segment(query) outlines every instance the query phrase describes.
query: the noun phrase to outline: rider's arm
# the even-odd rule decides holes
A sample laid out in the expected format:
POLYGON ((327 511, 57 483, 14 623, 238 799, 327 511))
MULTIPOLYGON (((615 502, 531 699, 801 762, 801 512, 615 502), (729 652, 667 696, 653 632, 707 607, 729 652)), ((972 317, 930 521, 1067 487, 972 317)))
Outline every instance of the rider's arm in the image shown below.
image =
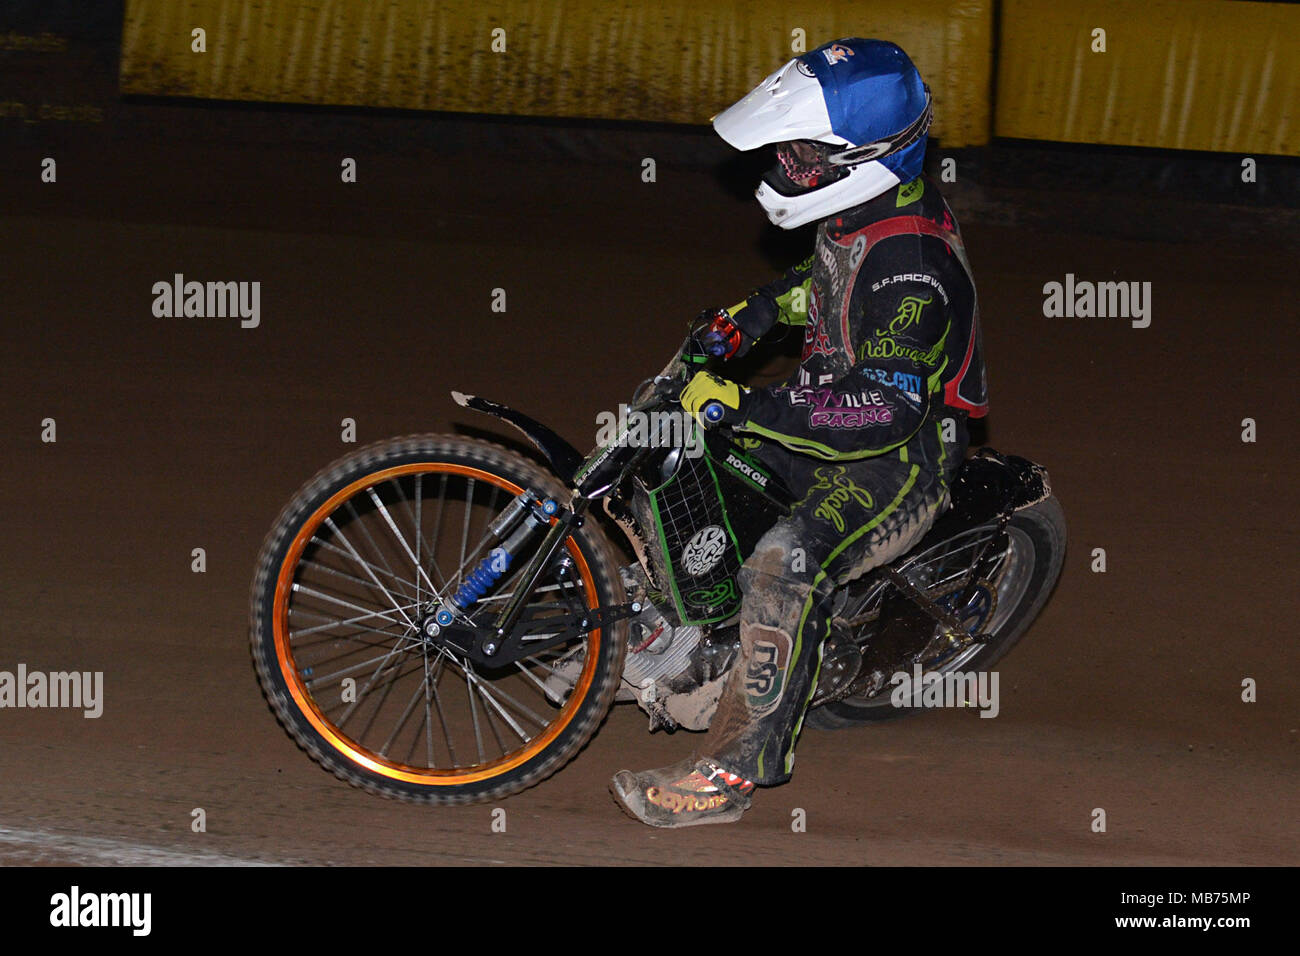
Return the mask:
POLYGON ((854 323, 862 340, 854 343, 858 360, 846 374, 831 382, 803 387, 771 386, 747 392, 732 427, 779 442, 794 451, 830 460, 854 460, 877 456, 905 444, 919 429, 935 403, 940 402, 941 377, 947 363, 945 348, 951 328, 951 315, 931 286, 902 282, 866 296, 861 307, 866 310, 865 321, 854 323))
POLYGON ((745 396, 744 421, 732 423, 734 428, 780 443, 795 452, 829 460, 844 461, 875 457, 903 445, 919 430, 929 412, 932 397, 927 393, 914 400, 903 390, 866 378, 858 368, 837 381, 819 386, 783 386, 754 389, 745 396))
POLYGON ((779 324, 803 327, 807 320, 808 296, 814 257, 810 255, 806 260, 791 268, 775 280, 757 289, 742 302, 722 311, 742 333, 741 346, 731 357, 739 357, 745 354, 752 345, 779 324))

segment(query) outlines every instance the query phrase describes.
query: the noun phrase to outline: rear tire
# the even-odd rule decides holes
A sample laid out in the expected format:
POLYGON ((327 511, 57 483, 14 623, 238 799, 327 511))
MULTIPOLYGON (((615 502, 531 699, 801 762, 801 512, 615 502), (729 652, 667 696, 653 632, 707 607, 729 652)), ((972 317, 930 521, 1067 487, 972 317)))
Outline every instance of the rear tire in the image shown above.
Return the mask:
MULTIPOLYGON (((987 670, 1009 652, 1036 618, 1046 603, 1060 575, 1066 548, 1066 528, 1063 510, 1054 496, 1014 513, 1008 525, 1007 534, 1014 547, 1014 560, 1023 562, 1027 579, 1016 595, 1006 594, 1011 606, 1004 608, 1004 585, 999 583, 992 636, 987 643, 973 646, 938 668, 936 672, 987 670)), ((841 729, 875 721, 893 719, 916 712, 918 708, 893 706, 890 697, 891 686, 887 686, 871 698, 849 697, 820 706, 807 714, 806 724, 823 729, 841 729)), ((918 556, 911 556, 899 568, 904 571, 918 556)), ((948 542, 940 542, 927 551, 934 551, 948 542)), ((982 527, 994 529, 995 523, 982 527)))

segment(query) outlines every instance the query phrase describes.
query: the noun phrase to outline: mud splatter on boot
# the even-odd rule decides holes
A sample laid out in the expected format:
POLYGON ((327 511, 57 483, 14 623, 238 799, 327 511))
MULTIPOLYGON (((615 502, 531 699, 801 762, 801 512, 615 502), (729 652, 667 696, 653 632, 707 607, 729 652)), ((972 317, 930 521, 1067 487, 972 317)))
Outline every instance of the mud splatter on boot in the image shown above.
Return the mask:
POLYGON ((754 786, 751 782, 724 770, 710 760, 689 758, 669 767, 634 773, 626 770, 618 772, 611 781, 610 792, 625 812, 649 826, 672 828, 714 823, 735 822, 750 805, 754 786))

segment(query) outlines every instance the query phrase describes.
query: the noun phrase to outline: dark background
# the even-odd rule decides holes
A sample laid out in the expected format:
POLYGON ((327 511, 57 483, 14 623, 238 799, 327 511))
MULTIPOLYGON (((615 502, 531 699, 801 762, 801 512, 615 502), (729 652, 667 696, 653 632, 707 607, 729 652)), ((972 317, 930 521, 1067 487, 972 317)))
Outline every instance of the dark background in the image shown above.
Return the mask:
POLYGON ((762 796, 741 826, 658 833, 624 819, 603 791, 614 770, 667 764, 692 745, 685 736, 647 735, 640 710, 618 707, 589 747, 560 774, 507 802, 508 833, 490 834, 490 806, 432 809, 395 804, 351 789, 318 769, 280 730, 261 698, 246 649, 247 592, 259 543, 282 503, 315 470, 354 447, 339 442, 340 419, 355 418, 360 443, 402 433, 493 427, 450 403, 450 388, 492 396, 547 421, 582 448, 593 443, 596 418, 661 365, 698 309, 731 303, 805 253, 812 236, 770 228, 751 195, 758 168, 700 129, 118 98, 115 67, 121 9, 19 2, 0 18, 0 30, 67 37, 63 54, 0 50, 1 101, 74 106, 65 119, 0 115, 0 285, 4 544, 0 549, 0 668, 104 670, 105 713, 0 710, 0 859, 6 862, 685 863, 896 863, 1295 864, 1297 832, 1294 369, 1300 179, 1295 158, 1260 156, 1257 184, 1240 183, 1240 157, 1002 141, 958 153, 958 182, 943 185, 963 227, 979 287, 991 386, 988 443, 1045 463, 1069 521, 1070 551, 1056 596, 1001 671, 1001 715, 993 721, 950 710, 854 731, 804 733, 794 782, 762 796), (154 318, 151 285, 174 275, 262 282, 262 326, 241 330, 237 320, 154 318), (1152 327, 1134 330, 1125 319, 1045 319, 1042 286, 1065 277, 1153 283, 1152 327), (343 156, 357 158, 359 182, 338 181, 343 156), (657 157, 657 182, 641 182, 641 157, 657 157), (207 549, 207 573, 190 572, 191 548, 207 549), (39 180, 44 156, 58 160, 57 184, 39 180), (207 833, 190 832, 192 808, 206 809, 207 833), (1259 682, 1258 703, 1240 701, 1245 677, 1259 682), (790 832, 794 807, 808 811, 807 833, 790 832), (1090 832, 1095 807, 1107 809, 1108 832, 1090 832), (507 313, 490 311, 492 289, 507 290, 507 313), (57 443, 40 442, 45 417, 57 420, 57 443), (1093 548, 1106 549, 1107 573, 1091 572, 1093 548), (1240 440, 1245 417, 1257 421, 1258 442, 1240 440))

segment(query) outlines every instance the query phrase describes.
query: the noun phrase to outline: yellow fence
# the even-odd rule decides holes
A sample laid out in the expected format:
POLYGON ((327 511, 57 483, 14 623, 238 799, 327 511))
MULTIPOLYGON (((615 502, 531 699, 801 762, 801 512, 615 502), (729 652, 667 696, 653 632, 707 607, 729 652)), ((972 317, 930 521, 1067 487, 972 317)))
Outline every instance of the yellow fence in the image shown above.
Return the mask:
POLYGON ((910 54, 936 95, 933 134, 948 146, 979 144, 988 140, 993 0, 603 0, 127 0, 120 85, 123 93, 543 116, 578 117, 700 124, 734 101, 794 53, 843 36, 881 37, 898 43, 910 54), (193 30, 203 29, 206 52, 194 52, 193 30))
POLYGON ((995 126, 996 135, 1050 140, 1219 151, 1300 154, 1300 5, 1222 0, 1089 0, 1085 3, 1056 0, 1002 0, 995 126))
POLYGON ((934 134, 944 146, 979 145, 996 135, 1047 140, 1300 155, 1300 5, 1226 0, 962 0, 456 0, 127 0, 120 87, 127 93, 227 99, 700 124, 728 105, 789 56, 843 35, 891 38, 910 53, 935 93, 934 134), (1000 11, 1000 50, 996 73, 996 117, 990 115, 990 90, 995 81, 991 49, 995 5, 1000 11), (205 52, 193 50, 195 29, 204 30, 205 52))

